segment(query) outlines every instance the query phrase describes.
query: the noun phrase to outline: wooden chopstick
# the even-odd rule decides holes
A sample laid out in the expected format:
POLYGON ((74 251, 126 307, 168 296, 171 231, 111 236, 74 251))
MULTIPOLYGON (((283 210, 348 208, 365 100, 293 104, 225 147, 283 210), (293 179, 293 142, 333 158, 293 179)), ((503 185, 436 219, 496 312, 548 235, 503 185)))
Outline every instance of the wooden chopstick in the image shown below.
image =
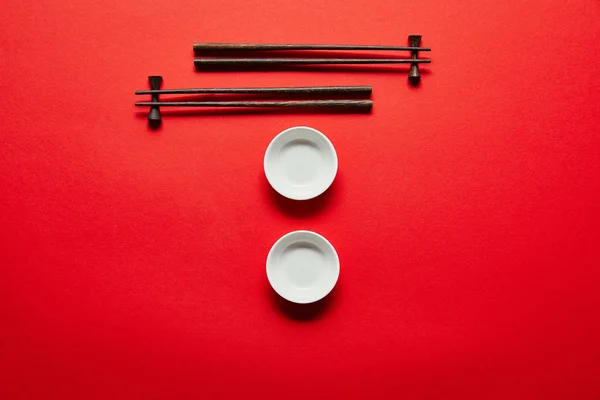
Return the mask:
POLYGON ((372 86, 327 86, 323 87, 281 87, 259 88, 199 88, 177 89, 147 90, 136 91, 135 95, 160 94, 359 94, 367 96, 371 94, 372 90, 372 86))
POLYGON ((363 50, 386 51, 431 51, 430 48, 414 46, 393 46, 371 45, 340 45, 306 44, 260 44, 238 43, 194 43, 193 46, 194 51, 252 51, 275 50, 363 50))
POLYGON ((179 107, 301 107, 305 108, 322 107, 347 108, 352 108, 371 109, 373 104, 372 100, 311 100, 309 101, 223 101, 219 102, 209 101, 183 101, 171 102, 167 101, 151 102, 137 102, 134 106, 166 107, 164 106, 179 107))
POLYGON ((323 64, 406 64, 431 63, 430 59, 381 59, 377 58, 365 59, 356 59, 334 58, 321 59, 301 58, 194 58, 194 63, 196 67, 208 66, 247 65, 281 64, 290 65, 295 65, 302 64, 306 65, 323 64))

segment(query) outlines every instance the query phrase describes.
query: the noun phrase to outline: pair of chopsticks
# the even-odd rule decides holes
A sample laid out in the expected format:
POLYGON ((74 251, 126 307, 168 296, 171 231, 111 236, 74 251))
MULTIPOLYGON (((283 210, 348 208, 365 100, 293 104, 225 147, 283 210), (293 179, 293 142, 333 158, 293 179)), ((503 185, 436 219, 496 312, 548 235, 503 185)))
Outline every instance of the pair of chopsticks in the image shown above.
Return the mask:
POLYGON ((288 95, 304 96, 308 95, 331 96, 349 95, 354 96, 370 97, 372 90, 372 86, 335 86, 313 87, 281 87, 259 88, 198 88, 176 89, 160 89, 162 82, 162 76, 148 76, 150 90, 140 90, 135 92, 136 95, 151 95, 151 102, 136 102, 135 106, 150 107, 148 118, 150 123, 156 125, 160 123, 161 119, 159 107, 264 107, 275 108, 284 107, 317 108, 322 107, 352 109, 359 111, 369 111, 372 107, 372 100, 306 100, 254 101, 159 101, 159 95, 180 94, 178 95, 215 94, 288 95))
POLYGON ((309 44, 255 44, 213 43, 194 43, 193 48, 195 53, 210 52, 246 52, 269 51, 301 51, 308 50, 319 51, 330 50, 337 51, 341 50, 350 51, 410 51, 410 58, 289 58, 271 57, 267 58, 255 57, 244 58, 224 57, 194 57, 194 64, 197 69, 205 67, 237 67, 265 65, 269 66, 282 65, 323 65, 346 64, 410 64, 409 79, 412 83, 417 83, 420 78, 418 64, 431 63, 431 59, 420 59, 417 54, 421 51, 431 51, 431 48, 420 47, 421 35, 410 35, 408 38, 409 46, 354 45, 331 45, 309 44))

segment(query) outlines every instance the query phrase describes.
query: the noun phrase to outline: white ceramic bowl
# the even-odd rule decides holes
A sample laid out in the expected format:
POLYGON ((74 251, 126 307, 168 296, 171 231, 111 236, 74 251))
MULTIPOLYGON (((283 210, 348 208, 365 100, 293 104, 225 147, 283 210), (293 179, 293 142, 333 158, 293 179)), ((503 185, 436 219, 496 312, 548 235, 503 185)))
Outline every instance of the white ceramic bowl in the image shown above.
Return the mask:
POLYGON ((267 179, 273 188, 282 195, 288 198, 296 200, 306 200, 316 197, 324 192, 332 183, 337 173, 338 161, 334 147, 328 138, 318 130, 308 127, 292 127, 281 132, 270 143, 265 153, 264 162, 264 168, 267 179))
POLYGON ((334 248, 329 241, 322 236, 312 231, 299 230, 291 232, 281 237, 272 247, 267 257, 266 268, 267 277, 272 287, 280 296, 289 301, 303 304, 315 302, 325 297, 336 285, 340 271, 340 264, 338 256, 334 248))

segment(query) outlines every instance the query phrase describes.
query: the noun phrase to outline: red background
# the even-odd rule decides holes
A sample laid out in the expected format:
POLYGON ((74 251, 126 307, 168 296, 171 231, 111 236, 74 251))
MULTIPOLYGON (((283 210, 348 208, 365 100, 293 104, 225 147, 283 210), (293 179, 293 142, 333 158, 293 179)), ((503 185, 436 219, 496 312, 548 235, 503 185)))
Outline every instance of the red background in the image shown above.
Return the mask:
POLYGON ((600 3, 596 1, 498 1, 380 0, 78 1, 29 2, 6 0, 0 18, 1 123, 0 144, 0 395, 1 399, 60 398, 280 398, 527 399, 600 399, 600 136, 600 3), (411 89, 402 68, 322 72, 195 73, 192 64, 192 41, 315 43, 405 44, 408 33, 420 33, 434 63, 424 68, 422 86, 411 89), (194 116, 166 116, 159 132, 149 131, 133 90, 146 88, 148 74, 163 74, 166 88, 186 87, 373 84, 374 111, 369 115, 207 113, 194 116), (274 195, 263 176, 262 158, 269 141, 280 131, 294 125, 310 125, 327 134, 337 148, 340 170, 332 189, 319 201, 295 205, 274 195), (279 301, 268 285, 264 264, 269 247, 284 233, 298 229, 313 229, 330 239, 340 255, 342 276, 326 302, 301 310, 279 301))

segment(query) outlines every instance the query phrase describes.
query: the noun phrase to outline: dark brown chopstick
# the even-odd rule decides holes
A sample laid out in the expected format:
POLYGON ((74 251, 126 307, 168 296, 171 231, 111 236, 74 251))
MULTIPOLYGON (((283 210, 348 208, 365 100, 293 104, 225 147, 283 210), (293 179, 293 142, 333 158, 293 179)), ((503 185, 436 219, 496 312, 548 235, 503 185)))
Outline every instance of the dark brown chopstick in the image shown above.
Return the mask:
POLYGON ((193 46, 194 51, 253 51, 276 50, 363 50, 386 51, 431 51, 430 48, 410 46, 392 46, 370 45, 333 45, 311 44, 260 44, 238 43, 194 43, 193 46))
POLYGON ((219 102, 199 101, 157 102, 137 102, 134 106, 166 107, 164 106, 181 107, 303 107, 307 108, 318 107, 353 108, 371 109, 373 104, 371 100, 312 100, 310 101, 225 101, 219 102))
POLYGON ((321 59, 301 58, 195 58, 194 63, 196 67, 208 66, 229 65, 255 65, 274 64, 295 65, 302 64, 306 65, 323 64, 406 64, 429 63, 432 61, 428 59, 380 59, 376 58, 368 59, 356 59, 334 58, 321 59))
POLYGON ((371 94, 372 90, 372 86, 326 86, 324 87, 283 87, 261 88, 200 88, 178 89, 148 90, 135 91, 135 95, 158 94, 359 94, 367 96, 371 94))

